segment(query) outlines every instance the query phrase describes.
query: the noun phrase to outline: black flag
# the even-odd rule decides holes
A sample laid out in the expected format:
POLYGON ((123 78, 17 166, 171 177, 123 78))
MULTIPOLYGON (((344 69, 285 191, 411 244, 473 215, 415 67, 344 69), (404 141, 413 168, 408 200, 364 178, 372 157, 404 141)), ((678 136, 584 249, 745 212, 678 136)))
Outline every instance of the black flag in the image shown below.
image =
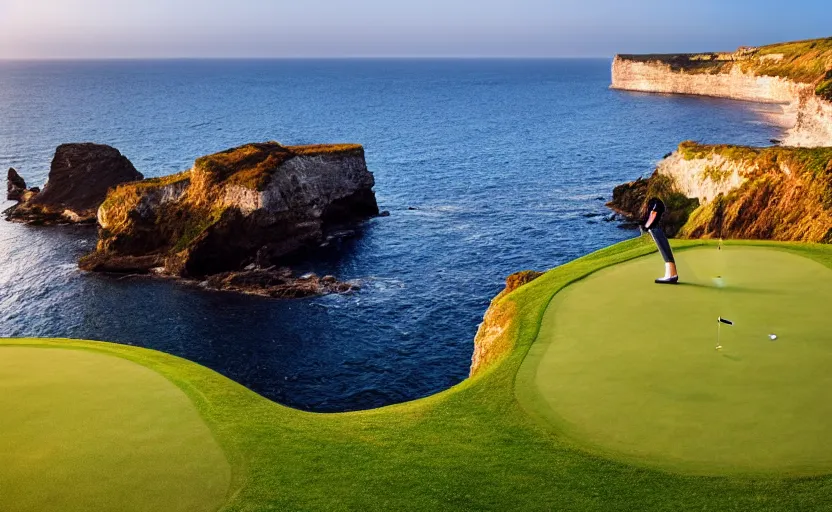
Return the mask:
POLYGON ((729 325, 734 325, 734 323, 732 321, 725 319, 720 316, 719 318, 718 316, 718 322, 723 323, 729 325))

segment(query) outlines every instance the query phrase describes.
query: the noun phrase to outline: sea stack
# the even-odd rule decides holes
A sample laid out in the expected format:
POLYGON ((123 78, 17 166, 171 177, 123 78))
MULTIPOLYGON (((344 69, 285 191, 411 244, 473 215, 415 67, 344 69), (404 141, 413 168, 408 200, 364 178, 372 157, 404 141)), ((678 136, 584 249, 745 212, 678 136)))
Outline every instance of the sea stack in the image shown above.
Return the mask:
MULTIPOLYGON (((75 143, 58 146, 51 165, 47 183, 42 190, 27 197, 22 192, 18 192, 22 179, 18 181, 14 188, 15 194, 21 202, 6 212, 8 220, 37 224, 74 223, 91 223, 95 221, 97 210, 111 187, 123 183, 140 180, 144 177, 134 168, 133 164, 116 149, 109 146, 90 143, 75 143)), ((9 194, 12 198, 12 171, 9 175, 9 194)))
POLYGON ((366 166, 363 147, 357 144, 285 146, 275 142, 249 144, 197 159, 192 169, 179 174, 122 185, 111 191, 98 211, 99 239, 95 252, 82 259, 79 265, 86 270, 137 273, 153 271, 169 275, 200 279, 221 273, 266 268, 285 263, 324 242, 328 233, 379 214, 373 188, 375 179, 366 166))
POLYGON ((26 182, 17 172, 13 167, 8 170, 7 183, 7 199, 10 201, 21 201, 26 191, 26 182))

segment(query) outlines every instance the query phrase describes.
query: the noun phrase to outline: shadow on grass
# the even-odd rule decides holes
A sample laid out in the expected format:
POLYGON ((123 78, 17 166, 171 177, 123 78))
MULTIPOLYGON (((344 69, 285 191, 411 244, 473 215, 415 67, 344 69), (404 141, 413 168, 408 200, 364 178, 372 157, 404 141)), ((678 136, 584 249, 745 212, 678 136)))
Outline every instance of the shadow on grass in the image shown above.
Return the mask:
POLYGON ((714 291, 730 293, 752 293, 770 295, 782 295, 783 291, 761 288, 755 288, 740 286, 720 286, 691 282, 679 282, 678 286, 697 288, 709 289, 714 291))

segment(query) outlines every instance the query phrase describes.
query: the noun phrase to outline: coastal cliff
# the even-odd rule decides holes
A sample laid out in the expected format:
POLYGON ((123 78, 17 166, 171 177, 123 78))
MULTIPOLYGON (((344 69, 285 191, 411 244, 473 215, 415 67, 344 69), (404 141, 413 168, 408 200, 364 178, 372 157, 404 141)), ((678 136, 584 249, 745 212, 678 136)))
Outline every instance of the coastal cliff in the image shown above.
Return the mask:
POLYGON ((759 102, 783 104, 785 111, 785 123, 789 128, 783 144, 793 146, 832 146, 832 38, 778 44, 754 48, 742 48, 732 53, 715 53, 656 55, 616 55, 612 65, 612 88, 634 91, 712 96, 759 102))
POLYGON ((152 270, 172 276, 199 278, 231 271, 269 269, 321 244, 331 230, 377 215, 373 175, 367 169, 362 146, 353 144, 337 145, 287 146, 273 142, 246 145, 197 159, 192 169, 179 174, 122 185, 110 192, 98 211, 99 239, 95 252, 81 259, 80 266, 86 270, 140 273, 152 270))
POLYGON ((679 212, 678 203, 680 197, 696 202, 696 206, 682 212, 674 227, 679 238, 710 238, 761 239, 832 243, 832 148, 793 148, 781 147, 759 148, 725 145, 703 145, 688 141, 681 144, 676 151, 661 161, 651 177, 617 187, 610 207, 629 217, 639 217, 646 199, 655 195, 672 202, 668 210, 679 212))

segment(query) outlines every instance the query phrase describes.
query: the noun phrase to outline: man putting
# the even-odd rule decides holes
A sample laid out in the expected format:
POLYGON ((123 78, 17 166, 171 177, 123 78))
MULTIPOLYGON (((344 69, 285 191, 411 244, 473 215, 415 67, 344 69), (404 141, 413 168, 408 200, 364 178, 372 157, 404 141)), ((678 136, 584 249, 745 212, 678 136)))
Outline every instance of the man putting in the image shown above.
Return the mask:
POLYGON ((661 284, 678 284, 678 274, 673 255, 667 238, 660 225, 660 220, 666 209, 664 204, 660 199, 653 197, 648 202, 646 212, 646 218, 643 223, 643 228, 649 232, 657 246, 665 262, 665 273, 664 277, 656 279, 654 283, 661 284))

